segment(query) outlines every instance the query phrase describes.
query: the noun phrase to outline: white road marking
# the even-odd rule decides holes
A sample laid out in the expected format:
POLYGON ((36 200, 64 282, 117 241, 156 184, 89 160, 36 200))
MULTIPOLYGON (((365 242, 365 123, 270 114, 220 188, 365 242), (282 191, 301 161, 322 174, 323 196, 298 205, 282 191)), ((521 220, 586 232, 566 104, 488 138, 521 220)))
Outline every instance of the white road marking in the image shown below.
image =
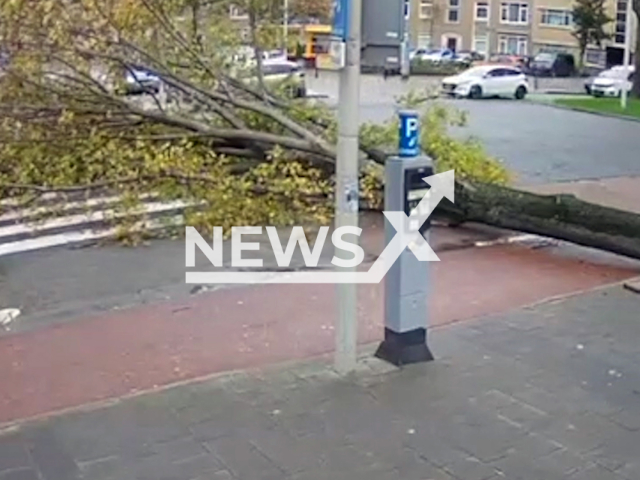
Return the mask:
MULTIPOLYGON (((6 255, 37 250, 81 242, 104 239, 115 236, 118 232, 118 227, 99 230, 88 229, 52 235, 47 235, 35 238, 0 244, 0 257, 6 255)), ((184 220, 182 215, 177 215, 167 219, 159 220, 152 220, 144 222, 139 222, 130 230, 137 231, 144 229, 152 229, 161 228, 168 225, 180 225, 184 220)))
MULTIPOLYGON (((22 234, 43 232, 50 229, 74 226, 80 226, 88 223, 106 220, 114 218, 122 218, 130 215, 134 212, 119 212, 113 209, 105 210, 54 218, 31 224, 22 224, 6 226, 0 228, 0 242, 3 237, 22 234)), ((135 212, 140 214, 151 213, 158 213, 188 206, 185 202, 177 201, 168 203, 156 202, 143 204, 141 209, 135 212)))
MULTIPOLYGON (((122 197, 113 196, 68 202, 59 207, 59 211, 66 211, 78 208, 85 208, 90 209, 102 205, 114 204, 122 197)), ((0 215, 0 221, 18 221, 39 215, 51 211, 51 207, 39 207, 27 209, 17 210, 0 215)), ((138 196, 140 200, 144 200, 152 198, 152 196, 148 194, 138 196)))

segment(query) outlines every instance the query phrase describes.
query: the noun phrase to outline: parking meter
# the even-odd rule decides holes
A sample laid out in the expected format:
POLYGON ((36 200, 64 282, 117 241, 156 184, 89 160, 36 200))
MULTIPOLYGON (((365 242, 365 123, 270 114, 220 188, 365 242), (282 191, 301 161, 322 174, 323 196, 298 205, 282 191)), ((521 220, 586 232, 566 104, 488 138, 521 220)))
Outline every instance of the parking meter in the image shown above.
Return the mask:
MULTIPOLYGON (((406 247, 385 276, 385 297, 384 340, 376 351, 376 356, 398 366, 418 362, 434 360, 427 343, 427 305, 429 262, 420 262, 412 251, 406 247)), ((387 160, 385 167, 385 211, 403 211, 409 218, 406 227, 409 231, 419 231, 428 242, 429 230, 429 219, 421 223, 419 208, 419 203, 431 187, 422 178, 433 175, 433 164, 429 157, 420 155, 418 116, 416 112, 401 111, 400 116, 400 130, 399 155, 387 160)), ((385 217, 385 246, 396 236, 396 230, 385 217)))

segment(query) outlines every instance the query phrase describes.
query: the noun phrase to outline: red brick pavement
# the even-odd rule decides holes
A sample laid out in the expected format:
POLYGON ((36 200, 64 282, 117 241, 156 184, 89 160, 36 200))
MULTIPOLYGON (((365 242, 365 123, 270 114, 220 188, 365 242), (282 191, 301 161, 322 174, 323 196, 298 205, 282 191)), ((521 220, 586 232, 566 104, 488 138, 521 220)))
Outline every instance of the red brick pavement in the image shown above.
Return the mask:
MULTIPOLYGON (((3 337, 0 343, 0 424, 120 396, 218 372, 251 367, 330 352, 333 347, 334 285, 269 285, 230 289, 198 295, 179 303, 173 302, 138 307, 3 337)), ((591 288, 635 276, 638 272, 629 267, 587 263, 578 259, 561 257, 548 251, 511 245, 452 251, 440 253, 441 262, 433 265, 434 290, 428 314, 430 325, 436 326, 514 308, 546 298, 591 288)), ((359 290, 359 339, 363 344, 380 339, 382 314, 382 285, 363 286, 359 290)))

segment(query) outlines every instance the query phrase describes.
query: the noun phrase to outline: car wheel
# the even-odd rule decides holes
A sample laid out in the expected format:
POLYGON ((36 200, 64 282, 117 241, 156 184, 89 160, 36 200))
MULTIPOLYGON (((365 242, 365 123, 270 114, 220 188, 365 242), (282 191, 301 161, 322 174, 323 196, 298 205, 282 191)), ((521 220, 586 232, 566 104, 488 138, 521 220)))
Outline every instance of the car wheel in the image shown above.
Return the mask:
POLYGON ((482 97, 482 90, 480 86, 476 85, 472 86, 469 92, 469 98, 474 99, 478 99, 482 97))
POLYGON ((525 98, 527 92, 525 87, 524 86, 520 86, 516 89, 515 94, 515 98, 519 100, 521 100, 525 98))

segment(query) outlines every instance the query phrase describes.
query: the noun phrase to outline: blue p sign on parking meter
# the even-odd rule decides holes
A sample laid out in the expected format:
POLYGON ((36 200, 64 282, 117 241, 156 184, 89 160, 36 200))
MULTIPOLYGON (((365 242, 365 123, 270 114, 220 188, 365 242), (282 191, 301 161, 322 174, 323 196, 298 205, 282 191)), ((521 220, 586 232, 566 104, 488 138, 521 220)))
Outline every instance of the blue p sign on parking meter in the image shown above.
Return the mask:
POLYGON ((399 157, 406 158, 417 157, 420 149, 419 144, 419 117, 417 112, 404 110, 399 112, 400 125, 399 128, 399 157))

